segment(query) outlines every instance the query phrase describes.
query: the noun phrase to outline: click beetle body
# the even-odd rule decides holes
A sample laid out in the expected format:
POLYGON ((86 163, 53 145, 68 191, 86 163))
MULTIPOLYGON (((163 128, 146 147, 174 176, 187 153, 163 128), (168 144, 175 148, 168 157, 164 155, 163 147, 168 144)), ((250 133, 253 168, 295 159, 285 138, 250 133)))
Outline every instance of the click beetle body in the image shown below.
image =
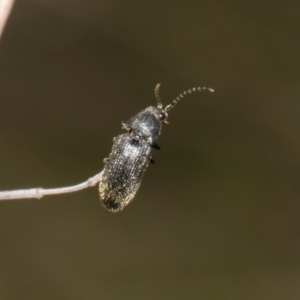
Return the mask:
POLYGON ((151 148, 160 149, 155 142, 161 132, 162 123, 167 123, 168 113, 177 103, 181 99, 188 94, 199 91, 205 91, 214 92, 211 88, 200 87, 187 90, 182 93, 174 100, 163 109, 159 94, 160 83, 155 87, 155 93, 157 101, 157 107, 152 106, 148 107, 129 119, 128 121, 122 123, 123 127, 127 132, 114 138, 112 150, 109 156, 105 161, 105 165, 99 185, 100 200, 104 207, 113 212, 121 211, 134 197, 138 190, 144 173, 150 162, 154 163, 151 153, 151 148))

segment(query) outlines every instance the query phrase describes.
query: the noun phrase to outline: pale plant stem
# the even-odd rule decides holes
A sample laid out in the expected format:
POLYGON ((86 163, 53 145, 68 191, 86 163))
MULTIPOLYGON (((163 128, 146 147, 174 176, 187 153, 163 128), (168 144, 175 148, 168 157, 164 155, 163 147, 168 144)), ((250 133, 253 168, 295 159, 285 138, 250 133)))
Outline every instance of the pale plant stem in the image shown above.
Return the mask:
MULTIPOLYGON (((53 195, 69 193, 76 192, 89 187, 94 186, 101 180, 102 175, 103 171, 81 183, 73 186, 58 188, 49 189, 37 188, 24 189, 18 190, 4 191, 0 192, 0 201, 3 200, 26 199, 31 198, 37 198, 39 199, 47 195, 53 195)), ((0 39, 1 37, 6 23, 12 8, 14 0, 0 0, 0 39)))
POLYGON ((94 186, 101 180, 103 171, 101 171, 101 172, 92 177, 85 181, 79 184, 67 187, 55 188, 52 189, 34 188, 17 190, 5 191, 0 192, 0 201, 3 200, 26 199, 31 198, 37 198, 39 199, 47 195, 53 195, 69 193, 76 192, 86 188, 94 186))
POLYGON ((1 38, 3 31, 9 15, 11 11, 12 5, 13 7, 14 0, 0 0, 0 38, 1 38))

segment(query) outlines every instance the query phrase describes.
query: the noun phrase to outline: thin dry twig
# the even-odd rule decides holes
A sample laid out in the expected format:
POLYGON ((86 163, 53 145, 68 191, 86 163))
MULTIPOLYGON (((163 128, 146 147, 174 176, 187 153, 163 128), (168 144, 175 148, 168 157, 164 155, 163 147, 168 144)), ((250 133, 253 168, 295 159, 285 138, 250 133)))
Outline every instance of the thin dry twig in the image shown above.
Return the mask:
POLYGON ((94 186, 101 180, 102 175, 103 171, 101 171, 101 172, 81 183, 73 186, 58 188, 49 189, 37 188, 26 189, 7 191, 0 192, 0 201, 3 200, 24 199, 33 198, 37 198, 39 199, 47 195, 51 195, 69 193, 76 192, 83 189, 94 186))
POLYGON ((14 0, 0 0, 0 38, 1 38, 3 31, 9 15, 11 11, 12 5, 13 7, 14 0))

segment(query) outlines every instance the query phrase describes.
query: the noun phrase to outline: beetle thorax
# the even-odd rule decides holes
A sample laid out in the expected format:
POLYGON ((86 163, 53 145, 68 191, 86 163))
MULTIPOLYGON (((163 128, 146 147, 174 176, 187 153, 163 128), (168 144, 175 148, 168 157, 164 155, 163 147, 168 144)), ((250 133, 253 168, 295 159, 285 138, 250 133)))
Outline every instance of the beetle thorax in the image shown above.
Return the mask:
POLYGON ((161 123, 159 117, 162 110, 154 106, 150 106, 137 114, 128 120, 127 122, 123 123, 123 127, 127 130, 140 137, 144 139, 151 144, 156 140, 159 135, 161 131, 161 123))

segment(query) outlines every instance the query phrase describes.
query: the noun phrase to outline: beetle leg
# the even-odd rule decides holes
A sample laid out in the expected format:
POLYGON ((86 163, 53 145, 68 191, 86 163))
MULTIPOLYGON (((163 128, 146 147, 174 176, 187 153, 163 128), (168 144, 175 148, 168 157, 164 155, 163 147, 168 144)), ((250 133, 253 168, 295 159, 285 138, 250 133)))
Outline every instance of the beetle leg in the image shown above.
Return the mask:
POLYGON ((122 129, 124 129, 128 131, 129 132, 133 131, 132 130, 132 128, 128 127, 125 122, 120 123, 122 124, 122 129))
POLYGON ((160 150, 160 147, 155 143, 153 143, 149 145, 151 146, 151 147, 155 149, 160 150))
POLYGON ((150 163, 155 164, 155 161, 151 155, 149 157, 150 163))

